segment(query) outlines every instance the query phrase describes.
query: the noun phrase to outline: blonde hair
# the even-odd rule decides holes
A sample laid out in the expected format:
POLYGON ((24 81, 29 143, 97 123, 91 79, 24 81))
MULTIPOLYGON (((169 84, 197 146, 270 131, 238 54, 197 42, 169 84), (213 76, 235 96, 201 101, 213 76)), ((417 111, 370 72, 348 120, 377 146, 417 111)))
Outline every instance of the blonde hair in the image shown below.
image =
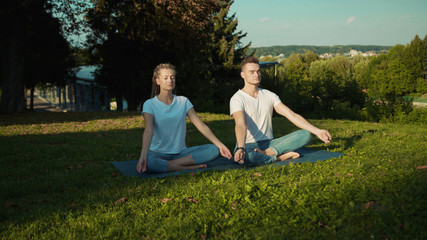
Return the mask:
POLYGON ((160 92, 160 86, 156 83, 156 79, 159 77, 161 69, 169 69, 173 70, 176 75, 176 71, 175 66, 169 63, 162 63, 155 67, 152 79, 152 88, 151 97, 153 97, 157 96, 160 92))

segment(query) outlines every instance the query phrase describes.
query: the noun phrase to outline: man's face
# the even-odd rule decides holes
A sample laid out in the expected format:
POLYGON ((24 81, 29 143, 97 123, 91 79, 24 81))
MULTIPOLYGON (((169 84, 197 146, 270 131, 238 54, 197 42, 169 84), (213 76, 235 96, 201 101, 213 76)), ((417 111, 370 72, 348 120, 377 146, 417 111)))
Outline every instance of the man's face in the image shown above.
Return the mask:
POLYGON ((245 81, 245 83, 256 85, 260 84, 261 80, 261 75, 260 68, 259 64, 253 63, 249 63, 245 65, 244 66, 242 70, 241 75, 241 76, 245 81))

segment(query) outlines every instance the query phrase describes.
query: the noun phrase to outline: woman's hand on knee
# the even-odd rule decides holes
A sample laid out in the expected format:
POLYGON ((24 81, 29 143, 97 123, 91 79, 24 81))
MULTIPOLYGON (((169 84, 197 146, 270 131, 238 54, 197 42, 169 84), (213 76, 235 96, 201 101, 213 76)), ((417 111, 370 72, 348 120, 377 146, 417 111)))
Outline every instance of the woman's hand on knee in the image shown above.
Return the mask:
POLYGON ((224 145, 223 145, 219 147, 218 146, 221 155, 224 157, 227 157, 225 158, 229 159, 233 156, 232 155, 229 149, 224 145))

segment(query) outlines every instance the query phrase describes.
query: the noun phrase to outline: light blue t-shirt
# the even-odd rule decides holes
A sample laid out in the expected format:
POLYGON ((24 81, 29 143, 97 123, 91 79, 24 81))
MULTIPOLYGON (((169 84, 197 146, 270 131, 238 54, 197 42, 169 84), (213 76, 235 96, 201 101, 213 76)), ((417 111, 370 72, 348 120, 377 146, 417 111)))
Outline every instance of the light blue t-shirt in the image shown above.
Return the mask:
POLYGON ((151 151, 159 152, 169 154, 174 154, 179 153, 186 148, 185 140, 186 132, 186 117, 187 113, 193 106, 191 102, 186 97, 174 95, 174 98, 172 104, 168 105, 160 101, 156 96, 144 102, 142 113, 150 113, 153 117, 153 136, 150 148, 151 151))

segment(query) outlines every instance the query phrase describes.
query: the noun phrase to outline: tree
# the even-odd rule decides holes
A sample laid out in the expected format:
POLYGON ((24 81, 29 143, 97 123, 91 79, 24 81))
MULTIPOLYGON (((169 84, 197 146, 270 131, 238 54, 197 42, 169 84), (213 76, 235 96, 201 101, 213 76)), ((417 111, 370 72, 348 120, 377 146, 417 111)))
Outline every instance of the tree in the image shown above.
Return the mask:
POLYGON ((205 77, 210 65, 211 33, 213 29, 212 20, 229 1, 206 0, 202 1, 163 1, 159 0, 153 1, 123 1, 101 0, 96 2, 94 8, 90 9, 87 15, 88 23, 94 31, 89 39, 92 46, 91 50, 95 52, 99 58, 102 66, 97 79, 107 86, 119 100, 123 95, 128 102, 129 110, 136 110, 137 103, 150 97, 152 71, 156 65, 162 62, 169 62, 175 65, 178 71, 177 84, 177 92, 184 92, 190 99, 201 98, 209 98, 213 94, 205 77))
POLYGON ((353 61, 353 76, 358 86, 360 86, 361 89, 365 90, 368 88, 369 70, 369 64, 370 60, 367 58, 359 58, 355 64, 353 61))
POLYGON ((427 93, 427 35, 426 35, 423 40, 422 45, 422 52, 421 50, 422 61, 421 78, 418 78, 417 81, 417 92, 421 94, 427 93))
POLYGON ((390 104, 397 101, 403 97, 419 91, 422 95, 423 84, 424 58, 425 60, 423 49, 423 41, 416 35, 414 39, 407 46, 399 45, 392 47, 388 53, 372 59, 370 63, 370 72, 369 95, 376 97, 380 97, 390 102, 390 104))
MULTIPOLYGON (((2 3, 0 10, 0 25, 5 33, 0 39, 0 49, 3 53, 0 58, 1 72, 0 78, 2 91, 0 107, 0 112, 19 112, 24 110, 25 106, 25 99, 24 86, 33 87, 38 81, 42 81, 41 75, 47 72, 57 76, 47 80, 53 82, 62 80, 65 69, 68 65, 65 60, 68 56, 68 46, 61 33, 63 29, 60 28, 59 20, 52 16, 53 12, 59 13, 59 6, 68 6, 73 1, 59 0, 55 1, 41 0, 25 0, 21 1, 7 0, 2 3)), ((71 8, 65 8, 67 12, 67 16, 73 16, 71 8)), ((48 77, 45 75, 43 81, 48 77)))
POLYGON ((423 70, 423 53, 422 44, 423 46, 422 40, 418 37, 420 36, 416 35, 410 44, 406 45, 404 51, 404 55, 401 60, 402 62, 410 72, 414 80, 421 77, 423 70))
MULTIPOLYGON (((227 2, 223 2, 220 10, 213 18, 213 23, 211 26, 209 53, 209 62, 210 62, 207 79, 211 79, 213 91, 213 103, 220 112, 225 112, 225 109, 218 109, 218 106, 223 106, 228 110, 228 101, 241 84, 240 74, 238 74, 240 67, 239 65, 250 45, 242 46, 241 41, 246 35, 241 32, 243 31, 236 31, 238 25, 238 21, 235 17, 235 14, 229 15, 230 8, 234 1, 227 2)), ((214 110, 213 108, 208 110, 214 110)))
POLYGON ((25 106, 24 89, 24 74, 25 34, 26 30, 25 27, 28 20, 25 13, 24 3, 12 0, 3 1, 0 11, 0 25, 5 33, 1 39, 0 49, 2 53, 1 56, 1 85, 2 93, 0 107, 0 112, 16 112, 23 111, 25 106))
POLYGON ((309 69, 312 62, 318 60, 318 55, 313 53, 312 51, 308 51, 304 54, 293 54, 289 57, 282 61, 283 66, 283 70, 279 70, 279 76, 281 75, 282 80, 281 81, 283 86, 282 95, 286 104, 287 104, 298 112, 311 112, 314 107, 314 100, 312 96, 313 84, 312 79, 309 75, 309 69))
POLYGON ((427 35, 426 35, 423 40, 422 47, 422 53, 421 51, 422 57, 422 65, 423 67, 422 72, 422 76, 426 84, 427 84, 427 35))
POLYGON ((30 110, 33 110, 34 89, 37 84, 43 84, 50 83, 59 86, 64 86, 68 78, 68 72, 75 65, 71 57, 71 53, 68 42, 65 39, 60 33, 61 29, 58 19, 53 18, 50 14, 40 9, 31 8, 33 17, 32 20, 38 24, 29 25, 25 42, 26 50, 24 62, 24 81, 26 89, 29 89, 31 93, 30 110))
POLYGON ((313 96, 318 100, 318 106, 322 112, 327 113, 331 116, 344 117, 356 117, 355 112, 363 106, 364 100, 362 89, 358 85, 352 74, 353 68, 350 59, 343 56, 339 56, 325 60, 320 60, 312 63, 310 69, 310 76, 313 81, 313 96))
POLYGON ((415 84, 413 82, 412 76, 400 59, 394 59, 382 63, 384 64, 379 65, 372 78, 373 89, 370 91, 376 93, 385 100, 393 102, 402 97, 414 91, 415 84))

